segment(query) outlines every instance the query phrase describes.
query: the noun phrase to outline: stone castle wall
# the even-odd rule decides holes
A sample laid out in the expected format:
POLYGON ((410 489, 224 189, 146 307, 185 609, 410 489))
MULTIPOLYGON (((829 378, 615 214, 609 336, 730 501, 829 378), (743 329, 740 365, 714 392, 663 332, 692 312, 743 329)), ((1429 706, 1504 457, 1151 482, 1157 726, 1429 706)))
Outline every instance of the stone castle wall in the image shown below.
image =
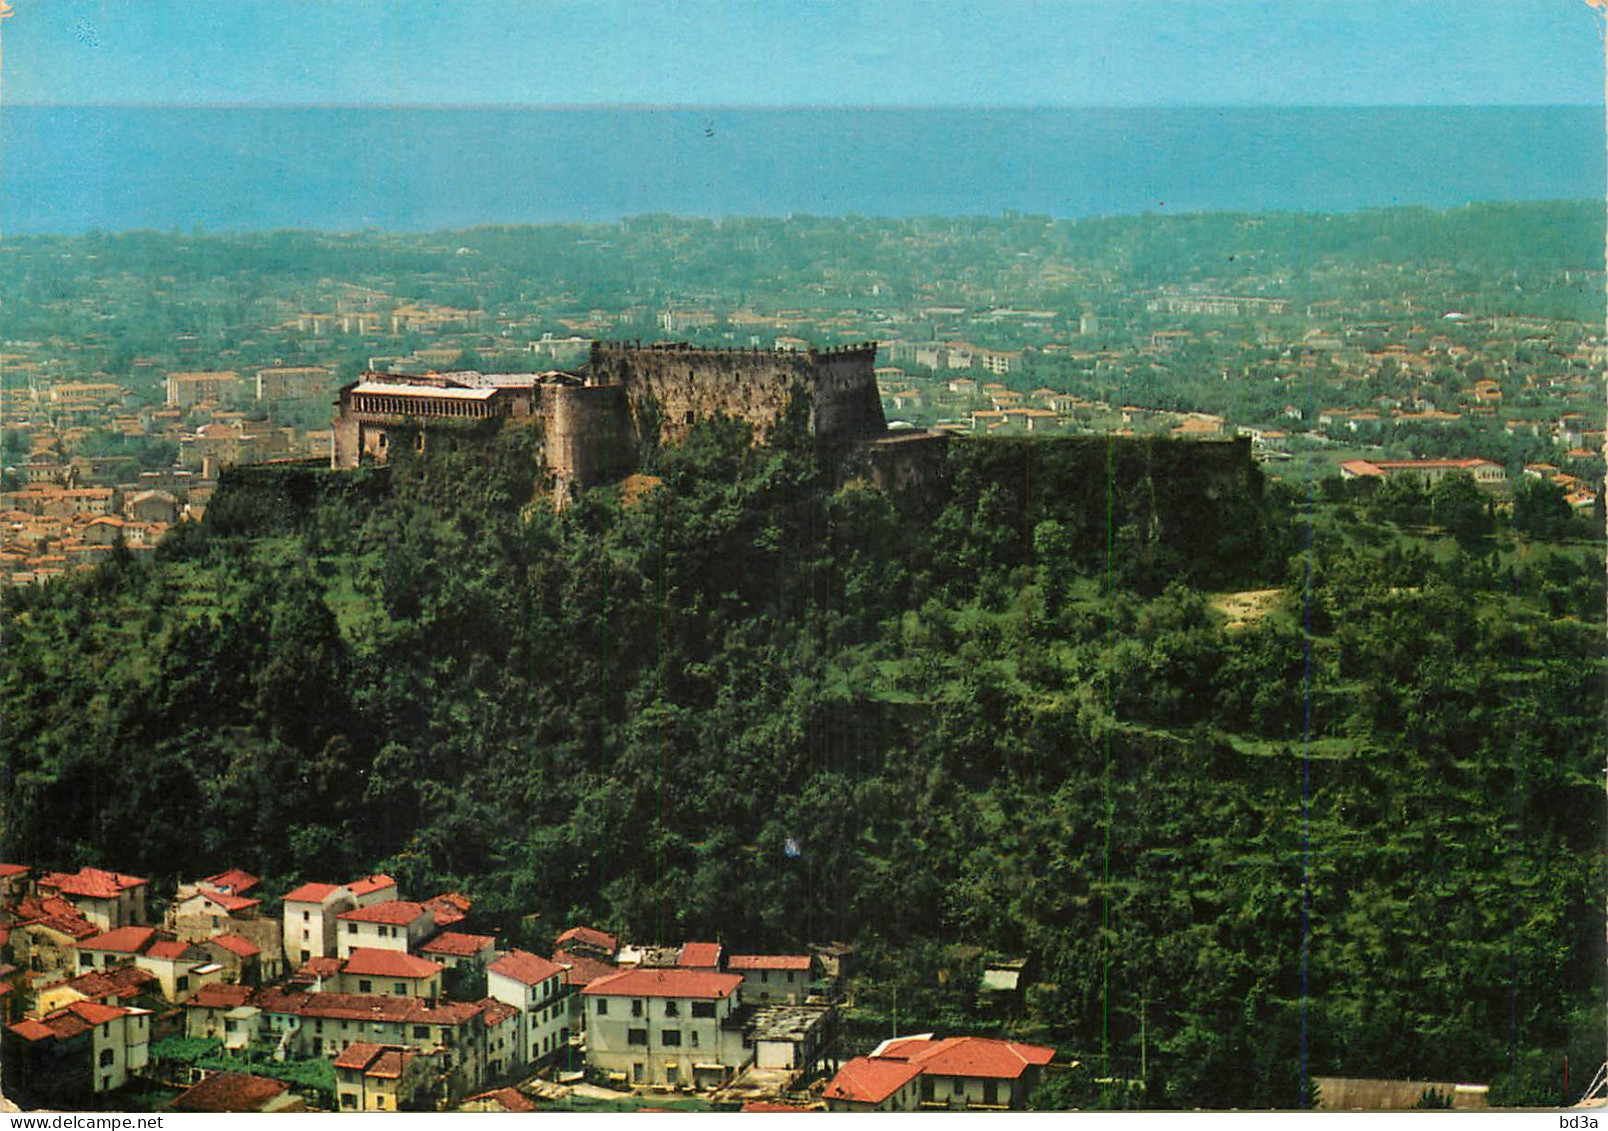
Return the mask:
POLYGON ((542 386, 539 412, 544 431, 544 463, 556 482, 566 488, 584 488, 607 482, 630 473, 636 467, 637 447, 632 418, 625 389, 618 385, 551 385, 542 386))
POLYGON ((811 432, 818 440, 831 445, 882 434, 886 429, 874 376, 875 345, 809 351, 710 349, 675 343, 635 344, 598 342, 592 347, 588 385, 619 385, 625 389, 633 422, 658 419, 660 443, 674 443, 684 439, 693 421, 721 414, 745 421, 754 429, 756 442, 763 442, 800 395, 809 404, 811 432))

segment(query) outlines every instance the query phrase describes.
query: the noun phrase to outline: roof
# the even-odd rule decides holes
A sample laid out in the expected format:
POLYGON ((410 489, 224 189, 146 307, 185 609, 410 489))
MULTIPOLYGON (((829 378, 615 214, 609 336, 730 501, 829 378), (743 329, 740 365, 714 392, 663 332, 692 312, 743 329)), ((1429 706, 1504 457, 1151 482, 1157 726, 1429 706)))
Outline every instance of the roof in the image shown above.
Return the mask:
POLYGON ((242 958, 250 958, 260 954, 260 948, 241 936, 233 934, 223 934, 212 937, 209 941, 242 958))
POLYGON ((535 985, 562 973, 562 968, 547 959, 533 953, 516 948, 488 965, 487 970, 512 979, 526 985, 535 985))
POLYGON ((464 1105, 475 1103, 497 1104, 506 1112, 530 1112, 536 1110, 536 1104, 513 1087, 506 1087, 481 1093, 468 1097, 463 1101, 464 1105))
POLYGON ((444 969, 440 964, 397 951, 378 948, 354 948, 343 966, 345 974, 408 978, 428 978, 440 973, 444 969))
POLYGON ((480 1000, 484 1023, 489 1027, 494 1027, 511 1018, 520 1015, 520 1010, 514 1006, 488 997, 480 1000))
POLYGON ((871 1057, 857 1057, 844 1063, 823 1092, 823 1098, 870 1104, 880 1103, 921 1074, 920 1070, 907 1062, 871 1057))
POLYGON ((209 1076, 174 1099, 171 1104, 176 1111, 235 1113, 256 1111, 289 1089, 289 1082, 242 1073, 219 1072, 209 1076))
POLYGON ((459 957, 472 957, 495 945, 495 937, 491 936, 447 931, 443 931, 418 949, 423 953, 438 954, 459 957))
POLYGON ((252 993, 250 987, 235 984, 207 983, 200 986, 185 1005, 189 1008, 230 1009, 244 1005, 249 999, 252 993))
POLYGON ((340 920, 370 922, 403 926, 411 924, 428 912, 422 904, 410 901, 397 900, 388 900, 365 907, 342 912, 336 917, 340 920))
POLYGON ((457 892, 448 892, 423 901, 423 905, 432 911, 437 926, 447 926, 464 920, 473 903, 469 897, 457 892))
POLYGON ((197 891, 196 895, 221 907, 224 911, 231 913, 259 905, 260 901, 225 892, 202 889, 197 891))
POLYGON ((411 397, 443 398, 460 400, 481 401, 490 399, 499 391, 495 388, 460 388, 440 386, 398 384, 375 382, 361 382, 350 391, 354 394, 378 394, 411 397))
POLYGON ((892 1041, 880 1051, 880 1058, 902 1060, 913 1064, 923 1072, 936 1075, 1004 1079, 1016 1079, 1030 1066, 1047 1064, 1054 1056, 1053 1048, 985 1038, 967 1036, 941 1039, 914 1038, 892 1041))
POLYGON ((555 951, 552 957, 553 962, 565 968, 563 983, 572 986, 585 986, 599 979, 611 976, 620 970, 613 963, 559 949, 555 951))
POLYGON ((190 948, 191 944, 175 940, 159 940, 152 943, 145 952, 145 957, 164 960, 173 960, 181 958, 190 948))
POLYGON ((48 873, 42 876, 39 882, 42 887, 54 888, 65 896, 100 899, 115 899, 125 891, 146 884, 147 879, 84 866, 77 873, 48 873))
POLYGON ((18 905, 14 927, 41 926, 76 939, 82 939, 98 934, 98 928, 82 916, 72 904, 61 898, 23 899, 18 905))
POLYGON ((747 970, 787 970, 810 971, 813 960, 810 955, 731 955, 727 961, 727 968, 734 971, 747 970))
POLYGON ((122 953, 139 953, 150 943, 156 933, 154 928, 130 925, 77 941, 76 946, 80 949, 110 951, 122 953))
POLYGON ((697 969, 675 968, 639 968, 621 972, 592 982, 581 990, 582 994, 597 996, 657 997, 723 999, 729 997, 743 982, 741 975, 697 969))
POLYGON ((131 998, 141 993, 146 985, 159 981, 155 974, 130 964, 103 971, 92 971, 58 984, 63 984, 90 999, 98 999, 110 996, 121 998, 131 998))
POLYGON ((395 879, 385 874, 373 874, 345 885, 352 894, 360 897, 390 887, 396 887, 395 879))
POLYGON ((284 895, 283 902, 291 902, 323 903, 333 894, 341 889, 339 885, 311 882, 303 884, 284 895))
POLYGON ((21 874, 25 874, 29 871, 29 867, 25 865, 4 863, 0 863, 0 879, 6 879, 21 874))
POLYGON ((484 1008, 483 1003, 456 1002, 440 999, 433 1001, 414 997, 295 991, 261 990, 253 997, 253 1003, 270 1012, 330 1019, 458 1026, 481 1014, 484 1008))
POLYGON ((312 957, 295 971, 293 977, 309 981, 322 978, 328 978, 336 976, 341 972, 343 964, 338 958, 323 956, 312 957))
POLYGON ((559 935, 555 941, 555 947, 562 948, 568 943, 575 943, 605 951, 611 955, 619 949, 619 940, 616 936, 595 928, 584 926, 576 926, 568 929, 559 935))
POLYGON ((723 947, 718 943, 690 942, 683 945, 678 958, 678 966, 686 968, 719 968, 723 947))
POLYGON ((242 895, 260 882, 258 878, 240 869, 232 868, 201 880, 202 884, 236 895, 242 895))

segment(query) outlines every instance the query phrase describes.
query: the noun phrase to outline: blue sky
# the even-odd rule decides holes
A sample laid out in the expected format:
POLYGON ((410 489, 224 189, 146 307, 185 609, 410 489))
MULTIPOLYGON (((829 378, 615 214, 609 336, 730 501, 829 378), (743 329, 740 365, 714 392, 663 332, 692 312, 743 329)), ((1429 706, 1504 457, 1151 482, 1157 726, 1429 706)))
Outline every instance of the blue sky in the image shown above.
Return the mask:
POLYGON ((1602 104, 1604 93, 1603 17, 1582 0, 746 0, 150 0, 12 0, 17 15, 3 25, 5 103, 204 104, 600 104, 992 106, 1055 105, 1309 105, 1602 104))

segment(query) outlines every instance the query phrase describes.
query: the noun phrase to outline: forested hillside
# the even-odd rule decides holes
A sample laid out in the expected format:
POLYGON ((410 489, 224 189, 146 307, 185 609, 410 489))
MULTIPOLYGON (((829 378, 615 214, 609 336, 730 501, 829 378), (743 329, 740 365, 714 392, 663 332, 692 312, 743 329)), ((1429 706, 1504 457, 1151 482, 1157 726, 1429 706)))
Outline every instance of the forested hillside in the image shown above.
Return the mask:
POLYGON ((855 480, 837 489, 800 442, 751 450, 744 429, 714 420, 659 457, 659 485, 632 500, 597 491, 557 514, 533 488, 533 434, 519 428, 350 474, 242 469, 227 477, 203 524, 175 532, 147 565, 122 556, 89 576, 5 595, 0 664, 6 855, 44 868, 91 864, 163 878, 245 866, 276 887, 384 868, 410 892, 457 887, 510 936, 538 946, 574 920, 622 929, 638 940, 717 938, 738 949, 850 940, 859 965, 849 1032, 938 1027, 1037 1036, 1084 1061, 1086 1072, 1053 1076, 1041 1103, 1298 1106, 1306 1073, 1491 1080, 1494 1100, 1559 1102, 1565 1054, 1580 1078, 1600 1061, 1602 1036, 1604 632, 1601 546, 1479 532, 1447 538, 1429 515, 1395 521, 1370 499, 1315 500, 1246 469, 1234 488, 1193 472, 1186 443, 957 442, 941 491, 891 498, 855 480), (972 949, 1030 957, 1033 986, 1014 1014, 984 1014, 972 949), (1137 1078, 1144 1051, 1143 1091, 1094 1085, 1093 1077, 1137 1078), (1262 592, 1231 618, 1223 593, 1262 592))

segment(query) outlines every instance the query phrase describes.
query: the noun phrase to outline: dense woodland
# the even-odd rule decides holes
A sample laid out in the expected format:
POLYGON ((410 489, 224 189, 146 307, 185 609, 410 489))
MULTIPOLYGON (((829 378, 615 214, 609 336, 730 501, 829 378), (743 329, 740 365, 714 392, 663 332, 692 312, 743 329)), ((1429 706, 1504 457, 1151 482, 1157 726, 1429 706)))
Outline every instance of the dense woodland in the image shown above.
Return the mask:
POLYGON ((147 564, 122 556, 92 574, 5 596, 0 672, 6 856, 49 868, 94 864, 166 879, 242 865, 276 888, 384 868, 411 894, 453 887, 473 895, 481 922, 536 947, 572 921, 594 922, 648 941, 714 937, 743 950, 846 939, 857 949, 850 1034, 934 1027, 1050 1040, 1085 1068, 1049 1078, 1039 1105, 1298 1106, 1319 1074, 1490 1080, 1495 1101, 1558 1103, 1566 1055, 1580 1084, 1602 1057, 1603 896, 1603 553, 1545 493, 1522 494, 1512 522, 1463 494, 1289 489, 1246 467, 1233 485, 1192 473, 1190 445, 1112 440, 954 443, 941 485, 899 497, 839 477, 795 435, 755 450, 742 427, 715 419, 657 457, 658 487, 631 501, 602 490, 557 513, 536 489, 533 432, 515 427, 351 474, 240 469, 227 477, 203 524, 179 529, 147 564), (1033 986, 1015 1010, 987 1011, 976 995, 977 952, 1028 956, 1033 986), (1230 626, 1214 594, 1275 589, 1268 614, 1230 626))

